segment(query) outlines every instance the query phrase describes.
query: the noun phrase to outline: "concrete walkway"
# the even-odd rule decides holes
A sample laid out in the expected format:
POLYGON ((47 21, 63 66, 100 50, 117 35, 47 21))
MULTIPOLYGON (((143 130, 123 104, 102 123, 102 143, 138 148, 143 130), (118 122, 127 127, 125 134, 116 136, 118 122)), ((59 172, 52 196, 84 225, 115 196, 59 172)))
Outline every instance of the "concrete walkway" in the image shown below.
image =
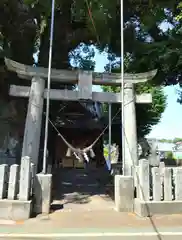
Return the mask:
POLYGON ((57 169, 54 175, 53 182, 53 201, 51 209, 56 210, 64 208, 65 210, 84 211, 89 209, 91 210, 98 209, 96 210, 103 209, 114 208, 114 202, 106 192, 106 185, 108 182, 108 177, 109 175, 105 169, 69 169, 63 168, 65 169, 57 169))
POLYGON ((0 220, 0 239, 4 239, 8 237, 11 239, 66 239, 80 238, 85 239, 91 238, 100 239, 121 239, 160 239, 165 240, 175 238, 175 240, 182 239, 182 215, 158 216, 150 218, 140 218, 133 214, 118 213, 113 210, 104 211, 96 211, 74 212, 59 211, 49 215, 50 216, 39 216, 35 219, 31 219, 25 222, 19 222, 6 225, 5 220, 2 224, 0 220))
POLYGON ((182 239, 182 215, 159 216, 155 216, 151 218, 141 218, 131 213, 119 213, 115 211, 113 202, 110 198, 106 196, 104 185, 102 188, 102 184, 98 184, 98 174, 92 174, 91 177, 82 170, 76 170, 75 173, 72 171, 64 171, 56 177, 56 182, 59 187, 54 196, 54 207, 58 207, 51 214, 44 216, 41 215, 24 222, 0 221, 0 239, 27 239, 31 240, 36 239, 65 239, 69 240, 78 239, 87 239, 92 238, 100 240, 105 240, 109 239, 118 240, 147 240, 174 240, 182 239))

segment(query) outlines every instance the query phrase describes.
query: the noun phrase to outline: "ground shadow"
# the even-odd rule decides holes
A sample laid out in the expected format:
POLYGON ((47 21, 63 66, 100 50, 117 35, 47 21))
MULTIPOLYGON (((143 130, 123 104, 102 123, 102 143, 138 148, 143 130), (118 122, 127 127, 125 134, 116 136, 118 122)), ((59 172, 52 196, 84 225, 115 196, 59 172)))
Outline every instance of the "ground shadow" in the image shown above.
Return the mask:
POLYGON ((113 187, 110 175, 108 171, 104 169, 82 169, 63 168, 56 169, 53 175, 52 203, 51 210, 54 211, 62 209, 68 204, 75 204, 82 205, 91 202, 94 196, 102 196, 102 198, 106 200, 110 198, 114 199, 113 198, 114 194, 113 187))

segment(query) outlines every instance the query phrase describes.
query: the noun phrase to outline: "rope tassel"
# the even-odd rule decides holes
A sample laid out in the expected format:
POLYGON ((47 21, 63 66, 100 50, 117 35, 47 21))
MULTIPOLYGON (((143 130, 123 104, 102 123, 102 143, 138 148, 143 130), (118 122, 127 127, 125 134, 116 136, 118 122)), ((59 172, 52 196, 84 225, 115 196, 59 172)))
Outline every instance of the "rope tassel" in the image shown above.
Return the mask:
POLYGON ((94 149, 90 149, 90 154, 91 158, 94 158, 96 156, 93 150, 94 149))
POLYGON ((82 154, 79 152, 76 154, 74 151, 73 155, 74 154, 76 158, 76 160, 77 158, 79 163, 83 163, 84 161, 82 154))
MULTIPOLYGON (((66 144, 68 148, 70 148, 73 154, 77 153, 78 155, 78 153, 89 152, 89 150, 91 154, 94 158, 95 154, 93 150, 94 145, 96 144, 103 135, 107 129, 108 129, 109 125, 107 125, 98 137, 93 141, 91 145, 83 149, 82 150, 74 147, 69 143, 66 139, 59 131, 53 122, 49 119, 49 122, 57 133, 60 138, 61 136, 61 138, 65 144, 66 144)), ((119 113, 121 111, 121 107, 117 112, 112 119, 111 123, 112 121, 113 123, 113 121, 119 113)))
POLYGON ((78 161, 79 163, 83 163, 84 161, 84 159, 81 153, 79 153, 78 156, 78 161))
POLYGON ((85 151, 83 154, 83 155, 86 161, 89 162, 89 158, 87 154, 86 153, 85 151))
POLYGON ((67 150, 66 157, 71 157, 72 153, 71 149, 69 147, 67 150))

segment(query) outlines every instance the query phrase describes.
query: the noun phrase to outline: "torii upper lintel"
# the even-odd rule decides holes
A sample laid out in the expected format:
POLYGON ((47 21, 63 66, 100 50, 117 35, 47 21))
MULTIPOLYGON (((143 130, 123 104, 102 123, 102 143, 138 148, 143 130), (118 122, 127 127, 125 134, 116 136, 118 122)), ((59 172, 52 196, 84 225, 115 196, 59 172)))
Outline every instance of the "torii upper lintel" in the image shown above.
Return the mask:
MULTIPOLYGON (((5 63, 7 67, 10 71, 16 72, 20 78, 27 79, 31 80, 34 77, 39 77, 45 79, 47 79, 48 73, 48 69, 43 67, 35 67, 19 63, 10 59, 6 58, 5 59, 5 63)), ((61 82, 67 84, 77 84, 78 82, 79 77, 79 73, 84 71, 78 70, 64 70, 52 69, 51 73, 51 77, 52 81, 61 82)), ((110 85, 121 86, 121 74, 117 73, 100 73, 92 72, 92 84, 95 85, 110 85)), ((153 70, 144 73, 130 74, 126 73, 125 75, 124 73, 124 81, 127 82, 134 83, 145 82, 150 80, 153 79, 157 72, 157 70, 153 70)))

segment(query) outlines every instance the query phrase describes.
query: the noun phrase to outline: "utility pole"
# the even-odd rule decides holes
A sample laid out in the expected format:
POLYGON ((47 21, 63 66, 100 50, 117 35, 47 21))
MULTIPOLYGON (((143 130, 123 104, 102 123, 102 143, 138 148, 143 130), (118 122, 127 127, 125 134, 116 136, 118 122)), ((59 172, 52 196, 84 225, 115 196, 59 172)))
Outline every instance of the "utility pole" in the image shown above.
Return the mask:
POLYGON ((125 175, 125 137, 124 120, 124 101, 124 35, 124 17, 123 4, 123 0, 120 1, 120 5, 121 27, 120 32, 121 30, 121 92, 122 96, 121 111, 121 128, 122 135, 121 133, 122 139, 122 161, 123 175, 125 175))
POLYGON ((55 0, 52 0, 51 17, 51 21, 50 38, 49 54, 48 71, 47 89, 46 113, 45 128, 44 149, 43 156, 43 173, 46 174, 47 164, 47 152, 48 134, 48 127, 49 121, 50 103, 50 93, 51 81, 51 77, 52 59, 52 51, 53 43, 54 27, 54 23, 55 5, 55 0))

